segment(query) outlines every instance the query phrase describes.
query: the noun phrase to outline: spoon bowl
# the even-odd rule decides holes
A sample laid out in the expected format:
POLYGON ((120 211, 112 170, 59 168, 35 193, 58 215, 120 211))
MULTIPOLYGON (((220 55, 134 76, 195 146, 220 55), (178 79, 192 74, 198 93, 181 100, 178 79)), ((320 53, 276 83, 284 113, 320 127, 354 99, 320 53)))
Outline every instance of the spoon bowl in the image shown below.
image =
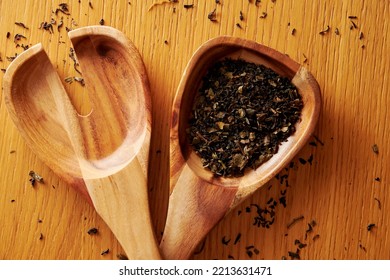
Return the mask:
MULTIPOLYGON (((85 180, 106 177, 116 173, 131 162, 140 152, 143 144, 147 150, 149 148, 151 115, 150 110, 150 91, 146 73, 141 57, 135 47, 119 32, 111 28, 93 27, 82 28, 68 32, 83 71, 83 77, 86 82, 92 109, 90 113, 81 117, 74 109, 72 104, 68 100, 67 95, 53 95, 59 109, 68 124, 67 128, 81 168, 82 175, 85 180)), ((148 151, 142 159, 145 168, 147 164, 148 151)))
POLYGON ((152 227, 148 203, 147 182, 147 175, 151 127, 151 111, 150 90, 146 71, 141 58, 135 46, 119 31, 111 27, 91 26, 72 31, 69 34, 82 69, 92 107, 92 111, 87 116, 80 116, 73 107, 57 73, 40 45, 32 47, 11 65, 6 77, 4 86, 6 104, 12 118, 27 142, 44 162, 64 178, 72 181, 75 177, 78 183, 79 191, 85 190, 98 213, 109 226, 130 259, 160 259, 160 255, 152 227), (48 140, 41 140, 46 135, 48 140), (27 90, 25 86, 33 86, 27 90))
POLYGON ((307 141, 315 127, 318 117, 321 103, 319 86, 312 75, 303 67, 285 55, 275 50, 252 41, 226 36, 222 36, 208 41, 197 50, 186 67, 177 91, 173 106, 170 137, 170 195, 166 225, 160 247, 165 259, 182 259, 189 258, 198 244, 215 225, 229 212, 255 191, 264 185, 279 172, 284 166, 290 162, 307 141), (225 58, 242 59, 246 61, 264 65, 282 76, 288 77, 297 88, 302 98, 304 106, 301 113, 301 120, 296 126, 296 132, 280 145, 277 153, 270 159, 254 170, 250 169, 246 170, 244 176, 233 178, 216 177, 212 172, 204 168, 200 158, 193 150, 189 144, 186 131, 196 94, 200 87, 203 77, 211 66, 217 61, 225 58))
POLYGON ((69 137, 64 127, 54 100, 50 94, 51 88, 50 82, 54 80, 56 84, 60 84, 61 82, 41 44, 37 44, 20 54, 8 67, 3 80, 3 90, 5 98, 5 103, 10 116, 13 122, 29 147, 47 166, 64 181, 82 195, 90 203, 92 203, 88 193, 69 137))

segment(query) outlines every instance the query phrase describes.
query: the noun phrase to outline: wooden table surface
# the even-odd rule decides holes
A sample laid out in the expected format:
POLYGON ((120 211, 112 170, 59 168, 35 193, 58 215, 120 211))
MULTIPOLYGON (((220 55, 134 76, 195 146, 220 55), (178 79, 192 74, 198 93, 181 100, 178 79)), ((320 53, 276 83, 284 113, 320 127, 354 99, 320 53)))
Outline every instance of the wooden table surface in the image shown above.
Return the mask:
MULTIPOLYGON (((147 69, 152 90, 153 118, 149 187, 151 212, 158 239, 163 231, 168 200, 169 122, 171 105, 182 73, 192 54, 203 42, 219 35, 231 35, 250 39, 279 50, 307 67, 317 79, 322 92, 323 106, 315 133, 307 144, 289 166, 219 223, 206 238, 195 255, 195 259, 342 259, 390 259, 390 199, 390 151, 389 143, 390 127, 387 121, 390 117, 390 60, 388 55, 390 43, 390 2, 386 0, 365 1, 275 0, 248 1, 208 0, 151 1, 127 0, 115 1, 93 0, 32 0, 22 1, 0 0, 0 66, 5 69, 10 64, 9 59, 24 50, 15 44, 30 46, 41 42, 62 79, 79 75, 74 69, 69 54, 70 45, 66 30, 88 25, 97 25, 103 18, 104 24, 117 28, 126 34, 140 51, 147 69), (68 3, 70 15, 54 12, 62 2, 68 3), (52 33, 40 28, 41 22, 55 22, 52 33), (211 22, 207 15, 215 9, 217 21, 211 22), (16 33, 26 37, 14 42, 16 33), (375 143, 378 148, 378 154, 371 149, 375 143), (64 25, 57 31, 61 17, 64 25), (183 4, 194 4, 192 8, 185 8, 183 4), (23 22, 28 29, 14 23, 23 22), (270 207, 274 200, 277 204, 274 209, 270 207)), ((86 201, 45 166, 27 146, 9 117, 2 96, 0 109, 0 259, 115 259, 124 252, 110 230, 86 201), (28 173, 32 169, 44 178, 44 183, 31 186, 28 173), (90 228, 98 228, 98 235, 87 234, 90 228), (110 253, 101 255, 108 248, 110 253)), ((83 114, 89 111, 86 88, 75 82, 70 84, 63 82, 76 108, 83 114)), ((0 82, 4 74, 0 72, 0 82)))

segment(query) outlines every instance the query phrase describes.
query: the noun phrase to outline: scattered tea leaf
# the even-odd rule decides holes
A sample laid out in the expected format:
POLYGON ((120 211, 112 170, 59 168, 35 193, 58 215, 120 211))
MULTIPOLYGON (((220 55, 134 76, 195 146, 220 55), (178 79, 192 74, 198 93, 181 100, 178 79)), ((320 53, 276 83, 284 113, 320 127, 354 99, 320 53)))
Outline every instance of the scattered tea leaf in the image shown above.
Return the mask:
POLYGON ((287 229, 291 228, 291 227, 297 223, 299 221, 303 220, 304 218, 304 216, 302 215, 300 216, 299 216, 295 218, 290 222, 287 224, 287 229))
POLYGON ((223 236, 222 240, 222 244, 224 245, 228 245, 231 239, 226 239, 226 236, 223 236))
POLYGON ((311 225, 309 224, 308 223, 308 228, 305 233, 305 241, 307 239, 308 233, 312 232, 313 229, 311 225))
POLYGON ((45 182, 44 181, 42 177, 37 173, 34 171, 32 169, 29 173, 31 185, 34 186, 36 181, 40 182, 41 183, 45 182))
POLYGON ((29 45, 21 44, 16 44, 16 48, 21 47, 24 51, 28 49, 29 47, 29 45))
POLYGON ((265 19, 267 16, 267 12, 262 12, 262 15, 258 18, 265 19))
POLYGON ((286 197, 285 196, 281 196, 279 199, 279 203, 285 208, 287 207, 286 197))
POLYGON ((54 33, 53 28, 53 27, 52 23, 51 23, 44 21, 45 22, 41 22, 39 29, 42 29, 49 32, 50 33, 54 33))
POLYGON ((235 245, 240 241, 241 237, 241 233, 238 233, 238 234, 235 239, 234 241, 234 245, 235 245))
POLYGON ((58 15, 59 11, 60 12, 66 15, 70 15, 69 8, 67 3, 60 3, 58 8, 55 10, 55 14, 58 15))
POLYGON ((301 259, 300 256, 299 252, 300 252, 298 248, 296 252, 289 251, 288 254, 291 259, 292 260, 296 260, 294 259, 299 260, 301 259))
POLYGON ((73 81, 73 77, 66 77, 64 80, 65 82, 71 84, 73 81))
POLYGON ((373 230, 371 229, 377 225, 373 223, 372 223, 371 223, 367 226, 367 230, 369 231, 373 230))
POLYGON ((256 204, 250 204, 250 207, 252 207, 256 208, 256 212, 257 216, 254 217, 253 224, 254 226, 266 228, 268 229, 274 223, 275 219, 275 207, 278 203, 274 200, 273 199, 271 204, 267 204, 267 206, 263 208, 256 204))
POLYGON ((291 36, 292 34, 294 36, 296 32, 296 29, 294 27, 291 32, 291 36))
POLYGON ((296 239, 294 242, 295 245, 298 245, 298 248, 301 249, 306 247, 308 245, 306 243, 302 243, 299 239, 296 239))
POLYGON ((16 34, 14 37, 14 41, 15 43, 23 38, 26 39, 26 37, 24 35, 20 34, 16 34))
POLYGON ((319 32, 320 35, 324 35, 330 31, 330 27, 328 24, 327 28, 319 32))
POLYGON ((24 23, 20 22, 15 22, 15 26, 16 25, 28 30, 29 29, 24 23))
POLYGON ((79 69, 77 68, 79 65, 79 63, 77 61, 74 50, 73 48, 70 48, 69 56, 73 62, 73 64, 75 71, 79 73, 81 76, 81 73, 79 69))
POLYGON ((254 254, 258 255, 260 252, 254 245, 250 245, 245 247, 246 251, 246 253, 251 259, 253 255, 254 254))
POLYGON ((363 250, 365 252, 367 252, 366 248, 360 243, 359 246, 359 248, 363 250))
POLYGON ((311 166, 312 164, 313 158, 313 154, 311 154, 307 160, 307 161, 311 166))
POLYGON ((240 13, 239 18, 242 22, 244 19, 243 12, 242 11, 238 12, 240 13))
POLYGON ((317 235, 313 236, 312 240, 315 241, 321 236, 319 234, 315 234, 317 235))
POLYGON ((305 165, 307 161, 304 159, 303 158, 299 158, 299 162, 303 165, 305 165))
POLYGON ((94 228, 91 228, 86 232, 90 235, 95 235, 99 233, 97 232, 99 232, 97 228, 93 227, 94 228))
POLYGON ((208 19, 213 22, 216 22, 217 21, 216 16, 216 9, 215 9, 208 14, 208 19))
POLYGON ((82 77, 78 77, 76 76, 75 75, 74 80, 79 83, 83 86, 85 86, 85 82, 83 78, 82 77))
POLYGON ((107 255, 110 251, 111 250, 107 249, 103 251, 102 250, 101 255, 107 255))

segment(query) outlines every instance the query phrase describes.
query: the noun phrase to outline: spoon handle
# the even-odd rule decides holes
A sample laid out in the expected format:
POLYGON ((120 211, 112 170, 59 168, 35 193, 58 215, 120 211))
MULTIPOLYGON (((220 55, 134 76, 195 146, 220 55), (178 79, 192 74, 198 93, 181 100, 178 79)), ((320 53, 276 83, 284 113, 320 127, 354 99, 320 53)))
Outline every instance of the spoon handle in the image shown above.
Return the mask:
POLYGON ((197 246, 205 237, 208 233, 226 214, 237 192, 237 188, 222 187, 209 184, 195 175, 186 164, 182 171, 175 187, 169 199, 168 213, 164 233, 160 245, 160 249, 164 259, 189 259, 192 255, 197 246))
POLYGON ((87 187, 95 208, 98 213, 110 228, 124 249, 129 259, 161 259, 153 229, 149 209, 147 187, 147 181, 139 161, 136 157, 130 164, 120 171, 110 176, 98 179, 85 179, 87 187))

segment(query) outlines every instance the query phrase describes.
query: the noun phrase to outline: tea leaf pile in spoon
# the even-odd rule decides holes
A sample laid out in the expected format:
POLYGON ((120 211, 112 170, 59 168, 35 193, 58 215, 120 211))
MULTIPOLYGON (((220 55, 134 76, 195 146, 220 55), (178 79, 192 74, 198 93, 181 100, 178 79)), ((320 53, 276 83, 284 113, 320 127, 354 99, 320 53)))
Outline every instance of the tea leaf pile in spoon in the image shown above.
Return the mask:
POLYGON ((210 68, 204 77, 203 82, 195 100, 187 131, 190 143, 197 154, 201 157, 204 167, 212 171, 216 176, 233 177, 243 176, 246 167, 256 168, 271 158, 278 150, 279 145, 295 132, 295 124, 299 121, 303 104, 301 97, 296 88, 288 78, 281 76, 272 70, 262 65, 258 65, 241 60, 226 59, 218 62, 210 68))

